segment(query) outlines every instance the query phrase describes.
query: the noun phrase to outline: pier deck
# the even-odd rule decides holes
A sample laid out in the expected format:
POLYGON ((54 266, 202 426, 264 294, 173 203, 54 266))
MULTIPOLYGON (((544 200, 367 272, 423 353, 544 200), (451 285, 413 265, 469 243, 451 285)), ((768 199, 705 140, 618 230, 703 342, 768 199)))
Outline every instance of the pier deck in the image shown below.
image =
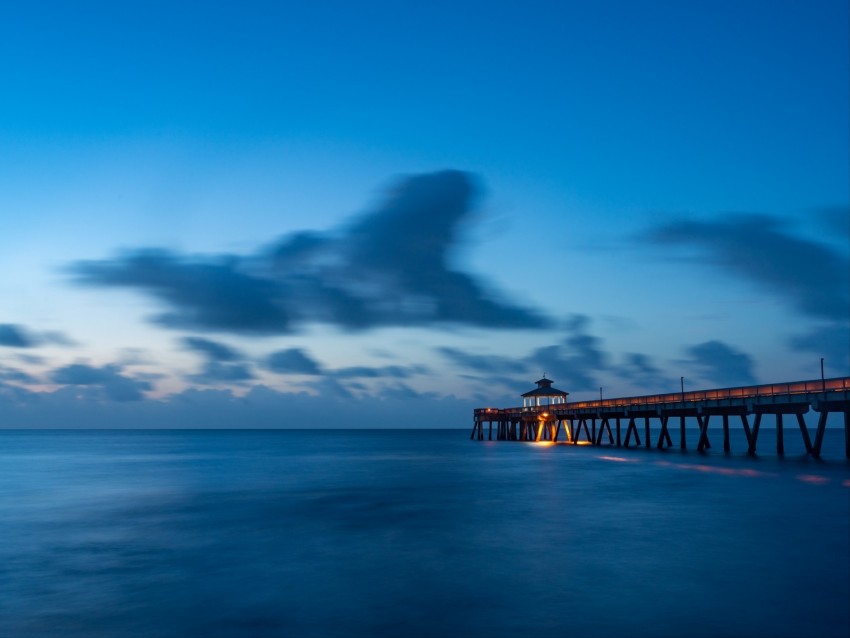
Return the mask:
POLYGON ((563 403, 557 405, 475 409, 471 439, 485 440, 484 424, 488 424, 487 440, 492 440, 496 424, 496 440, 521 441, 558 441, 562 429, 565 442, 577 444, 606 445, 622 446, 641 445, 640 428, 644 431, 643 446, 652 447, 650 423, 653 418, 660 421, 660 433, 654 446, 660 449, 672 446, 670 434, 670 419, 678 417, 680 448, 687 449, 686 418, 694 418, 698 426, 697 450, 702 451, 710 449, 709 426, 712 416, 722 419, 724 451, 730 451, 729 435, 730 419, 739 420, 746 436, 749 454, 755 454, 760 430, 764 415, 772 415, 775 422, 777 454, 784 454, 784 416, 795 419, 807 453, 819 458, 829 413, 843 414, 845 456, 850 460, 850 377, 835 378, 609 399, 563 403), (820 413, 813 440, 803 416, 810 410, 820 413), (623 421, 627 422, 624 437, 622 429, 623 421))

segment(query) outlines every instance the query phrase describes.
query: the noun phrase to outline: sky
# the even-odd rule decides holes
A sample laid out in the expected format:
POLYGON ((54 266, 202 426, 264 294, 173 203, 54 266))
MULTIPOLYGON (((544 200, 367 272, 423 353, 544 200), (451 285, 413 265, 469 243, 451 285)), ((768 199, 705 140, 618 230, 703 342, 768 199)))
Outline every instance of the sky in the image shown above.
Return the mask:
POLYGON ((575 400, 656 393, 697 389, 820 378, 821 357, 828 377, 850 375, 850 13, 848 1, 727 1, 459 2, 48 2, 4 3, 0 37, 0 427, 465 427, 474 407, 515 405, 544 373, 575 400))

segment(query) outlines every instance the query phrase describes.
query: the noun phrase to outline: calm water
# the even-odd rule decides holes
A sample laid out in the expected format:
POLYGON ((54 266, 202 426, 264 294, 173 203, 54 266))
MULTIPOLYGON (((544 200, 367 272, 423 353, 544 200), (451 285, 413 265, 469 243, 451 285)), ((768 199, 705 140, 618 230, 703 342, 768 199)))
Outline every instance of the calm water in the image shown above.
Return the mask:
MULTIPOLYGON (((745 458, 741 438, 734 439, 731 459, 714 450, 707 454, 469 441, 466 431, 40 431, 1 431, 0 444, 0 636, 134 637, 367 636, 673 636, 849 636, 850 628, 850 465, 843 460, 843 432, 827 431, 823 463, 798 456, 745 458)), ((788 428, 786 445, 798 439, 788 428)), ((769 450, 767 430, 759 444, 769 450)))

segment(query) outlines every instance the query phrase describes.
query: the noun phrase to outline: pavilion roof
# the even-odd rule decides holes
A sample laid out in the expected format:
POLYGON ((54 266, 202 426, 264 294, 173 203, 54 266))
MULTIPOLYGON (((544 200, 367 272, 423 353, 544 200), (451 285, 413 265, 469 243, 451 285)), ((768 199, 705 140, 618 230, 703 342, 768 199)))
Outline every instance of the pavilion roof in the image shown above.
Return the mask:
POLYGON ((543 397, 566 396, 570 393, 548 386, 546 387, 540 386, 532 390, 521 395, 523 397, 533 397, 538 396, 543 397))

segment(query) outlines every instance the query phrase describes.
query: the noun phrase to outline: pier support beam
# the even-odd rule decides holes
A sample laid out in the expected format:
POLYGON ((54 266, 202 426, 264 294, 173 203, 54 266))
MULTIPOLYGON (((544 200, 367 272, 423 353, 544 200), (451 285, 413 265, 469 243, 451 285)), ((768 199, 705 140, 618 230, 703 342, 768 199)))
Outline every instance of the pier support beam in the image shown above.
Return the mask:
POLYGON ((760 412, 755 414, 755 419, 750 439, 748 450, 748 455, 755 455, 756 453, 757 440, 759 432, 762 415, 760 412))
POLYGON ((629 446, 631 435, 634 434, 635 440, 635 444, 640 447, 641 441, 639 435, 637 427, 635 422, 635 418, 632 416, 629 420, 624 444, 626 448, 629 446))
POLYGON ((657 449, 662 449, 666 443, 668 447, 672 445, 668 430, 668 424, 669 416, 664 415, 660 417, 661 425, 661 429, 658 440, 657 445, 657 449))
POLYGON ((707 433, 710 416, 709 414, 702 415, 704 416, 696 415, 700 430, 697 449, 701 452, 711 448, 707 433))
POLYGON ((796 416, 803 440, 807 453, 812 454, 812 445, 806 425, 802 414, 798 413, 796 416))
POLYGON ((752 437, 747 414, 741 414, 741 419, 748 447, 749 449, 750 442, 752 437))

